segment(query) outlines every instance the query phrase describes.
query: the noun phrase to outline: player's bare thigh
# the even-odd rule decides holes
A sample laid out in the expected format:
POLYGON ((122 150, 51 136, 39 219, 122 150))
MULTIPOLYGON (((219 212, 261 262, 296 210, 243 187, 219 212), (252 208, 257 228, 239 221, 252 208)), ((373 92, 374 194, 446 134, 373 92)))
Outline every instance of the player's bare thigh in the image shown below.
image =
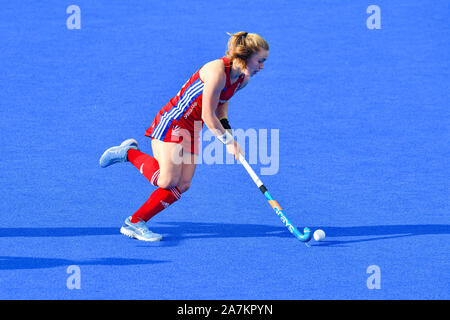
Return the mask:
POLYGON ((183 156, 182 172, 181 177, 177 186, 177 187, 181 193, 183 193, 187 191, 190 187, 191 182, 195 172, 197 160, 197 155, 184 151, 183 156))
POLYGON ((182 168, 183 170, 182 161, 179 160, 183 158, 183 153, 182 146, 179 144, 170 142, 166 142, 156 139, 152 139, 151 143, 154 157, 159 162, 160 173, 158 179, 158 186, 165 189, 176 187, 178 184, 182 175, 182 168))
POLYGON ((197 159, 197 155, 184 151, 181 144, 169 142, 164 142, 156 139, 152 139, 152 144, 153 154, 156 160, 158 161, 160 169, 160 174, 158 180, 158 186, 165 189, 176 187, 178 187, 179 191, 182 193, 188 190, 195 171, 197 159))

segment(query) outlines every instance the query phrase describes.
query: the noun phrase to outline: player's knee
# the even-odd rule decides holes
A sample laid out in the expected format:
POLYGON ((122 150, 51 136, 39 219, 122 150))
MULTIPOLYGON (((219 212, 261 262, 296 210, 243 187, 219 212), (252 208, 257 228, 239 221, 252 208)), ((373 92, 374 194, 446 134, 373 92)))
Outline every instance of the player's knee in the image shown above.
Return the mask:
POLYGON ((168 177, 160 176, 158 179, 157 184, 160 188, 167 189, 173 188, 177 186, 178 184, 179 178, 175 177, 168 177))

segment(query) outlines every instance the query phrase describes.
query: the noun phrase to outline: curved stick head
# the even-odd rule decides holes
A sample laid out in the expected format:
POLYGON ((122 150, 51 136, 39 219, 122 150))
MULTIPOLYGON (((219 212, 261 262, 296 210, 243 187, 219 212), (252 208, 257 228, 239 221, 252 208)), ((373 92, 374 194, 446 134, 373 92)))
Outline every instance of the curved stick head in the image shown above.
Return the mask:
POLYGON ((301 241, 304 242, 308 242, 310 241, 312 236, 311 234, 311 230, 307 227, 305 227, 303 231, 303 236, 302 234, 298 234, 297 238, 301 241))

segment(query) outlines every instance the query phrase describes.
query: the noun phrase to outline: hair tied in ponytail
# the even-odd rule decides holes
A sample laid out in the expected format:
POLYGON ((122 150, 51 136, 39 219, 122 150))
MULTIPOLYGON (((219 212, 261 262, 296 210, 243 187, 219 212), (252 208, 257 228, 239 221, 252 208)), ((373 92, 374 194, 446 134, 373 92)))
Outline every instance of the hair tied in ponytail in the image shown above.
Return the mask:
POLYGON ((227 33, 230 37, 228 41, 226 56, 231 58, 233 65, 238 65, 242 69, 246 68, 246 65, 249 58, 260 49, 269 50, 269 46, 267 42, 259 35, 255 33, 250 33, 241 31, 233 34, 227 33))

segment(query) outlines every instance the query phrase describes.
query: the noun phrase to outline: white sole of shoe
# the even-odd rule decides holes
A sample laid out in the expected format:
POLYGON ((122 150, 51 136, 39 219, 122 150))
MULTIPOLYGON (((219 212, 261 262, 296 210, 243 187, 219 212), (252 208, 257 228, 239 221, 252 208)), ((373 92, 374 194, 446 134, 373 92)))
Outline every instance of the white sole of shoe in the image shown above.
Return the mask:
POLYGON ((144 238, 136 234, 132 231, 127 229, 128 228, 121 227, 120 232, 124 235, 128 237, 143 241, 152 242, 160 241, 162 240, 162 236, 149 239, 148 238, 144 238))

